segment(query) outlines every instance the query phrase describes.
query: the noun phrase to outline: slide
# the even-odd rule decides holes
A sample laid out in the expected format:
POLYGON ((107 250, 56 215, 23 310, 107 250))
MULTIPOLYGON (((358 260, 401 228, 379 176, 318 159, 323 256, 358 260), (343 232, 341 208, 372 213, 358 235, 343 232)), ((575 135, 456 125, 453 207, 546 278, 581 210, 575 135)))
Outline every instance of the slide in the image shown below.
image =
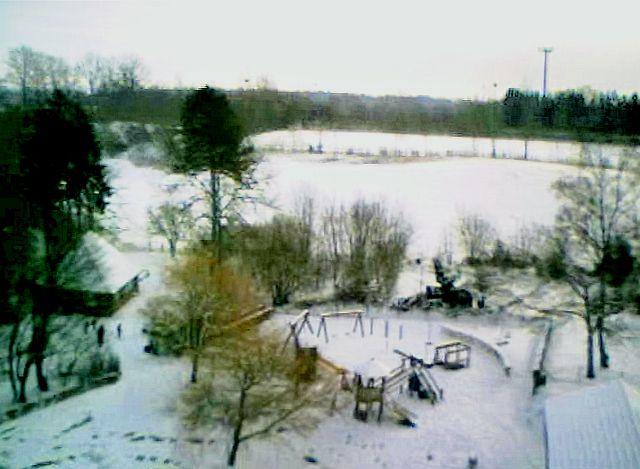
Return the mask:
POLYGON ((393 399, 385 395, 384 404, 385 408, 392 413, 401 421, 407 421, 413 423, 414 420, 417 419, 417 415, 405 407, 401 405, 393 399))
POLYGON ((390 394, 394 391, 401 385, 407 381, 409 377, 413 370, 411 368, 407 368, 397 371, 399 372, 395 373, 388 378, 385 385, 385 394, 390 394))
POLYGON ((423 367, 417 374, 422 384, 426 389, 430 389, 434 392, 436 397, 436 401, 441 400, 443 395, 443 390, 438 385, 433 376, 428 369, 423 367))
POLYGON ((439 396, 438 391, 431 385, 422 370, 417 370, 416 375, 421 385, 428 393, 430 393, 432 397, 430 397, 432 404, 439 400, 439 396))

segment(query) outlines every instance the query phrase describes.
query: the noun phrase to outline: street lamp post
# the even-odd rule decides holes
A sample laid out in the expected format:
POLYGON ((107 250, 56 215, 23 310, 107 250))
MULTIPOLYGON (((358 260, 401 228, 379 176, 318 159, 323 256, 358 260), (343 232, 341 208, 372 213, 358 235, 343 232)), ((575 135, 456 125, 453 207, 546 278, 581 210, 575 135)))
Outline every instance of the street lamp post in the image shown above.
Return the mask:
POLYGON ((552 52, 554 48, 548 47, 544 47, 539 49, 540 51, 544 53, 544 58, 543 81, 543 97, 546 97, 547 93, 547 81, 548 59, 548 54, 552 52))
POLYGON ((496 158, 496 143, 495 139, 496 135, 496 126, 495 111, 496 93, 497 83, 493 83, 493 103, 491 103, 491 107, 492 137, 492 158, 496 158))

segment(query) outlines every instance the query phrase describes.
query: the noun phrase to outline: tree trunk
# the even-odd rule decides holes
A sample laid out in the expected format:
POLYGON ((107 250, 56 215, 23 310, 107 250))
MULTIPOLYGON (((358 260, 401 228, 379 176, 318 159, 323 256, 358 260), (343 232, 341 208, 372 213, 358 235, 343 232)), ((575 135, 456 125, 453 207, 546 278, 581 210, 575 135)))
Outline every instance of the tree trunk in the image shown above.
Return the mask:
POLYGON ((49 391, 48 383, 43 371, 43 363, 48 340, 48 323, 49 315, 40 308, 47 308, 39 298, 34 305, 41 311, 35 311, 33 315, 33 321, 32 338, 29 347, 30 358, 32 357, 36 367, 37 380, 40 391, 49 391))
POLYGON ((192 383, 196 383, 197 381, 198 365, 199 354, 195 351, 192 358, 192 362, 191 381, 192 383))
POLYGON ((8 355, 9 375, 10 382, 14 401, 18 401, 18 388, 16 380, 16 365, 14 365, 15 354, 15 350, 18 333, 20 325, 20 320, 17 321, 12 327, 10 335, 8 355))
POLYGON ((20 387, 18 399, 18 403, 24 403, 27 401, 26 396, 26 384, 28 379, 29 373, 31 367, 34 362, 34 357, 29 357, 24 367, 22 374, 18 376, 19 380, 20 387))
POLYGON ((171 258, 175 258, 176 252, 176 241, 173 239, 169 239, 169 246, 170 254, 171 258))
POLYGON ((27 101, 27 63, 23 52, 22 63, 22 74, 20 78, 22 95, 22 105, 26 107, 27 101))
POLYGON ((211 170, 210 173, 211 208, 211 238, 214 245, 214 249, 218 259, 221 257, 221 248, 220 243, 221 239, 220 200, 220 178, 216 171, 211 170))
POLYGON ((48 382, 45 376, 43 371, 43 367, 44 355, 39 353, 34 360, 36 368, 36 374, 38 385, 39 391, 45 392, 49 390, 48 382))
POLYGON ((246 390, 242 387, 238 406, 238 414, 236 424, 234 428, 233 435, 232 446, 228 458, 227 462, 228 466, 234 466, 235 464, 238 449, 241 442, 241 437, 242 429, 244 421, 244 408, 246 397, 246 390))
POLYGON ((604 333, 604 318, 607 312, 606 309, 607 287, 604 277, 601 274, 600 278, 599 301, 599 312, 596 322, 596 328, 598 333, 598 337, 600 360, 600 364, 601 368, 609 368, 609 357, 606 348, 604 333))
POLYGON ((598 334, 598 339, 600 359, 600 368, 609 368, 609 356, 606 348, 603 319, 601 316, 599 316, 596 323, 596 327, 598 334))
POLYGON ((591 379, 595 378, 594 361, 593 338, 593 331, 590 325, 588 328, 587 349, 587 375, 586 373, 587 378, 591 379))
POLYGON ((272 301, 273 306, 281 306, 285 305, 289 303, 289 294, 287 290, 283 287, 279 285, 275 285, 273 290, 272 301))

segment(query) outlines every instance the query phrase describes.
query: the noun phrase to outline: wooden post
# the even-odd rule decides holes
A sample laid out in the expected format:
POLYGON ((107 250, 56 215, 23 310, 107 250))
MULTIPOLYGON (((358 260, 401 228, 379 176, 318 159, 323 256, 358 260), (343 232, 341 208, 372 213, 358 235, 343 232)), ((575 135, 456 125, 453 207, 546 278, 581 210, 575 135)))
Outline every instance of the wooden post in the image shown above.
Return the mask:
POLYGON ((374 319, 372 316, 370 319, 370 335, 373 335, 373 329, 374 319))
POLYGON ((323 323, 324 325, 324 331, 325 343, 328 343, 329 341, 327 325, 327 323, 325 319, 323 323))
POLYGON ((385 338, 388 338, 389 332, 389 324, 388 319, 385 319, 385 338))
POLYGON ((322 331, 323 332, 324 332, 325 343, 328 343, 329 340, 328 335, 326 319, 324 316, 321 316, 320 322, 318 328, 317 337, 319 337, 322 331))

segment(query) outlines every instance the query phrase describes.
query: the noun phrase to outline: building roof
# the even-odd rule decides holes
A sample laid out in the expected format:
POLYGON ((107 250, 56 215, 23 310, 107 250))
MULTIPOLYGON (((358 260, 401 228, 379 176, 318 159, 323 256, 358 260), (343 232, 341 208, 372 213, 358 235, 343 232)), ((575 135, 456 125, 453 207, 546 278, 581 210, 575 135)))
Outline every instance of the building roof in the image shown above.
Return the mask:
POLYGON ((66 288, 96 292, 115 293, 138 273, 139 269, 130 263, 126 256, 103 238, 94 233, 90 232, 85 234, 78 248, 64 259, 59 272, 60 276, 59 284, 66 288))
POLYGON ((549 398, 545 405, 545 417, 548 469, 640 469, 640 392, 619 379, 592 386, 579 391, 549 398))

